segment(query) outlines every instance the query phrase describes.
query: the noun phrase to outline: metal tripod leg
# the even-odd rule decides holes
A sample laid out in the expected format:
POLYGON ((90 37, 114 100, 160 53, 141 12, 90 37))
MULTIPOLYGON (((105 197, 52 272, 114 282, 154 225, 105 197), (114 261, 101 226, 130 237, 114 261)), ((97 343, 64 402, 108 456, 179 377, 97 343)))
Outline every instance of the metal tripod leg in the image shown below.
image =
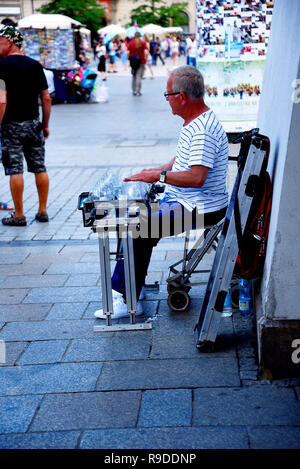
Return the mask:
POLYGON ((135 316, 137 309, 136 289, 134 260, 133 245, 132 232, 128 230, 122 232, 122 236, 124 256, 125 285, 126 299, 128 311, 130 315, 130 323, 133 324, 135 323, 135 316))
POLYGON ((110 261, 109 242, 109 235, 107 231, 103 231, 98 233, 99 251, 100 263, 101 279, 102 295, 103 313, 107 315, 106 320, 107 325, 111 325, 111 315, 113 312, 113 302, 112 298, 111 277, 110 261))

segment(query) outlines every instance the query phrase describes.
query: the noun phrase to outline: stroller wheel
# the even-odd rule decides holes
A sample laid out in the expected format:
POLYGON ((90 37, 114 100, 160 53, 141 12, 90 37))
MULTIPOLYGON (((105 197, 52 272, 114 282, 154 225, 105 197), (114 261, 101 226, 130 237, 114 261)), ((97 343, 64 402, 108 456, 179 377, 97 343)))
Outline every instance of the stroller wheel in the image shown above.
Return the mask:
POLYGON ((174 311, 179 312, 183 312, 187 310, 190 304, 190 298, 187 292, 183 290, 178 290, 178 289, 171 292, 168 297, 168 304, 170 308, 174 311))

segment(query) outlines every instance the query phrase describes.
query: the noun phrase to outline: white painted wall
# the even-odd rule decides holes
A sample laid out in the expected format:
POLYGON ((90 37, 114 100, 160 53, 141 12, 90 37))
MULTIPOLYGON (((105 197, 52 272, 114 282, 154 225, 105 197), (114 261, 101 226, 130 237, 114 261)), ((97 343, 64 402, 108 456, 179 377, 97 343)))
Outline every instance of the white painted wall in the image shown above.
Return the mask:
POLYGON ((300 187, 300 12, 300 0, 276 0, 275 4, 269 45, 258 118, 258 126, 261 133, 267 135, 271 142, 271 150, 269 162, 269 170, 273 180, 273 201, 271 222, 264 276, 262 284, 262 305, 266 319, 300 319, 300 199, 299 195, 300 187), (299 93, 295 92, 293 86, 295 79, 299 79, 299 93))

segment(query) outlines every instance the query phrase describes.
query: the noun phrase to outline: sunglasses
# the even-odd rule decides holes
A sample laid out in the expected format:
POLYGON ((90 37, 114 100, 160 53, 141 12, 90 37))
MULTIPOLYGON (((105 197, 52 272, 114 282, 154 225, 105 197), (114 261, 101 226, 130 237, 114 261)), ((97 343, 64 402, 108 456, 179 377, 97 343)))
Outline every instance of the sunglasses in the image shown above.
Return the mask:
POLYGON ((164 97, 167 98, 168 96, 177 95, 181 93, 182 92, 175 92, 167 93, 169 92, 164 92, 164 97))

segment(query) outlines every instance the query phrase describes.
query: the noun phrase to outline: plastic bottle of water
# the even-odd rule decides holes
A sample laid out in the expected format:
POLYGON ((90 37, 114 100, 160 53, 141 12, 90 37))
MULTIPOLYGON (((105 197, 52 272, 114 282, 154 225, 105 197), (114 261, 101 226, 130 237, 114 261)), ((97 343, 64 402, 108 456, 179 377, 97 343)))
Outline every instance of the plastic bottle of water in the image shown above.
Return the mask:
POLYGON ((228 317, 232 316, 232 306, 231 295, 231 291, 230 288, 226 296, 223 308, 223 311, 221 315, 223 317, 228 317))
POLYGON ((246 317, 250 316, 251 314, 251 300, 250 283, 247 279, 240 278, 238 288, 239 286, 239 309, 241 316, 246 317))

